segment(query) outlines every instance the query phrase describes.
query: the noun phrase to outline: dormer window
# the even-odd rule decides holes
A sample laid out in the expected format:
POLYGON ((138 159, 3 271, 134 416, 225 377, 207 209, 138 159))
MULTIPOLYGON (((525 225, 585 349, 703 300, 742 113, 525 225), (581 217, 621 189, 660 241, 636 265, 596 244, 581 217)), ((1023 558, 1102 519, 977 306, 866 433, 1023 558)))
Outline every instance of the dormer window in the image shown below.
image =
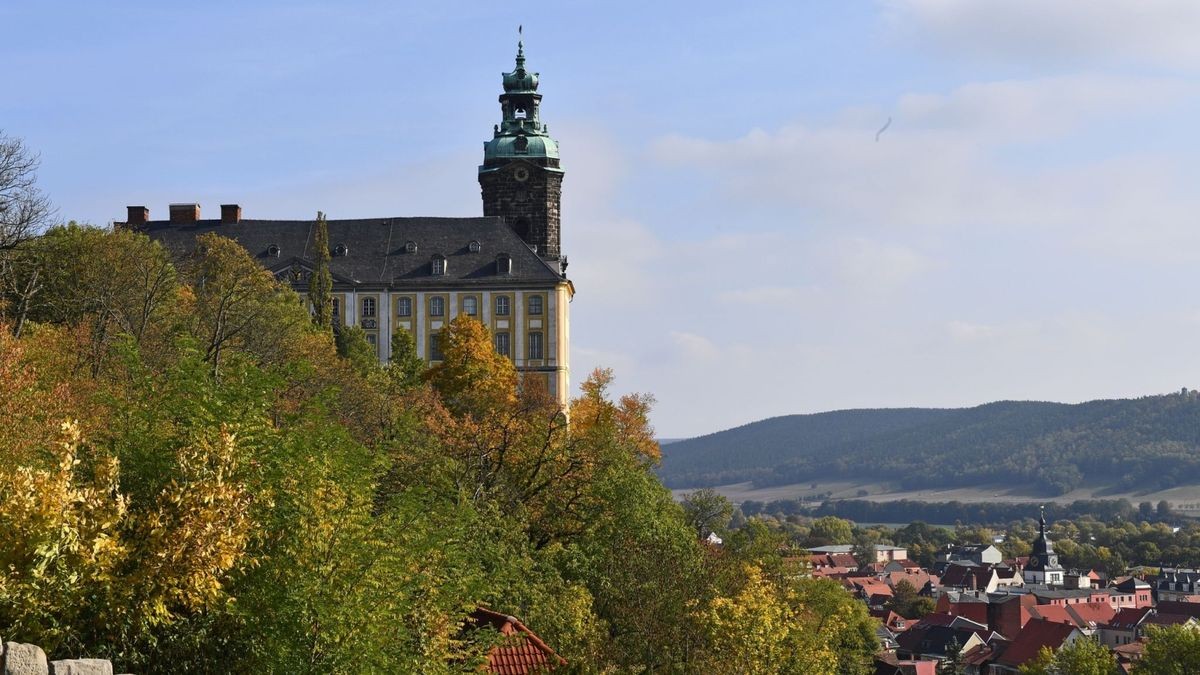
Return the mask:
POLYGON ((416 243, 412 241, 407 241, 405 245, 405 249, 406 253, 413 254, 417 252, 418 248, 416 243))
POLYGON ((496 260, 497 275, 510 275, 512 272, 512 258, 506 254, 500 254, 496 260))
POLYGON ((473 240, 468 245, 468 249, 470 253, 479 253, 481 250, 481 246, 480 242, 473 240))
POLYGON ((339 257, 343 257, 348 256, 349 252, 349 247, 345 244, 340 244, 335 247, 334 251, 334 255, 339 257))
POLYGON ((277 258, 281 256, 281 251, 279 246, 275 244, 268 245, 266 253, 267 253, 268 257, 273 257, 277 258))
POLYGON ((436 276, 446 275, 447 263, 445 257, 440 255, 434 255, 431 261, 432 274, 436 276))

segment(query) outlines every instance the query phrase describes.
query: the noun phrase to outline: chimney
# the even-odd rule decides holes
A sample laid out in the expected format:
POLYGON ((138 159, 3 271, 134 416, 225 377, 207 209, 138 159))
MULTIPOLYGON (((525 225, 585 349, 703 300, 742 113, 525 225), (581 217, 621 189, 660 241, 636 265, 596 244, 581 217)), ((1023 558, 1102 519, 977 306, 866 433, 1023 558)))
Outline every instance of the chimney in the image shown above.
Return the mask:
POLYGON ((241 218, 241 209, 240 205, 234 204, 221 204, 221 224, 236 224, 240 222, 241 218))
POLYGON ((144 206, 127 206, 127 218, 126 225, 130 227, 139 227, 145 225, 149 220, 149 209, 144 206))
POLYGON ((195 222, 200 219, 200 204, 190 203, 192 204, 169 204, 169 219, 171 223, 182 223, 195 222))

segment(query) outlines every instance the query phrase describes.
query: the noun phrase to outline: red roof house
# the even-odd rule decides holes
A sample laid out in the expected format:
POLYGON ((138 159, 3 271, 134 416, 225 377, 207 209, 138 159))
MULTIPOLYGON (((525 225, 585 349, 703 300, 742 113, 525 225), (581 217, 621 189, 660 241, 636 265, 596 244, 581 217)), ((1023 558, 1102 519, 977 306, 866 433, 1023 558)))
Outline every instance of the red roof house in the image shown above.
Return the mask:
POLYGON ((565 665, 566 661, 558 655, 535 634, 514 617, 480 607, 469 616, 469 624, 476 628, 492 627, 502 636, 501 641, 488 652, 486 664, 483 668, 483 672, 499 675, 529 675, 535 673, 543 673, 565 665))
POLYGON ((1020 667, 1036 658, 1041 649, 1048 648, 1055 651, 1083 635, 1074 625, 1067 623, 1057 623, 1039 619, 1031 619, 1021 630, 994 663, 1003 672, 1016 672, 1020 667))

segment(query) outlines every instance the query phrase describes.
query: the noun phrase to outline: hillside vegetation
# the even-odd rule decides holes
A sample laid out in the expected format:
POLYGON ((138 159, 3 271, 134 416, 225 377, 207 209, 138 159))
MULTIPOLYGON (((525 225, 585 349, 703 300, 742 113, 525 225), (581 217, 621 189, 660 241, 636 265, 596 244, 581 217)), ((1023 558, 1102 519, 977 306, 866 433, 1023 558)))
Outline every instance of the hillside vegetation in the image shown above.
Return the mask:
POLYGON ((884 480, 902 489, 936 489, 1002 483, 1028 485, 1032 491, 1050 495, 1061 494, 1085 484, 1111 486, 1114 490, 1163 489, 1200 481, 1200 399, 1194 391, 1134 399, 1100 400, 1076 404, 1004 401, 963 409, 908 409, 852 410, 774 418, 668 445, 659 474, 668 486, 678 488, 710 486, 749 481, 760 487, 842 478, 884 480))

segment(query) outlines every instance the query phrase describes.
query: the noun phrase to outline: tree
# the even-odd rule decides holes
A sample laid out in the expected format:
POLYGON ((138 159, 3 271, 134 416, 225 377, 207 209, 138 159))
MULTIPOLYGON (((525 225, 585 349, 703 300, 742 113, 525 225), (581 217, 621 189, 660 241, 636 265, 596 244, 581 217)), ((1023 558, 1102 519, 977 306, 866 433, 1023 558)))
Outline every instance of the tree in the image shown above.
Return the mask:
POLYGON ((395 329, 391 338, 388 371, 396 382, 403 388, 410 388, 420 383, 420 378, 426 367, 425 362, 418 353, 415 340, 411 332, 403 329, 395 329))
POLYGON ((0 253, 14 249, 34 236, 39 229, 47 224, 54 213, 49 200, 36 185, 36 174, 40 161, 38 156, 27 148, 21 139, 8 136, 0 130, 0 253))
POLYGON ((332 279, 329 267, 331 258, 328 228, 324 213, 319 211, 316 218, 314 239, 315 267, 309 281, 308 300, 313 313, 313 320, 316 326, 324 331, 330 330, 333 322, 332 309, 332 279))
POLYGON ((962 661, 962 645, 958 642, 957 638, 952 638, 950 643, 946 647, 946 660, 939 666, 938 671, 939 675, 965 675, 965 670, 962 661))
POLYGON ((1170 502, 1166 500, 1160 500, 1156 507, 1156 511, 1159 518, 1165 520, 1171 518, 1173 514, 1172 508, 1170 502))
POLYGON ((241 245, 231 239, 208 233, 196 238, 196 250, 185 266, 185 279, 189 284, 182 308, 183 315, 190 318, 191 331, 200 341, 214 377, 219 376, 224 356, 233 349, 265 364, 285 362, 298 341, 298 337, 311 320, 291 289, 278 282, 251 257, 241 245))
POLYGON ((877 562, 876 546, 877 540, 871 533, 864 530, 858 530, 854 532, 852 554, 860 568, 877 562))
POLYGON ((1030 662, 1021 666, 1019 672, 1023 675, 1114 675, 1118 672, 1116 659, 1113 653, 1096 639, 1089 637, 1082 637, 1062 647, 1056 652, 1044 647, 1039 652, 1036 658, 1030 662))
POLYGON ((696 533, 697 539, 703 539, 713 532, 723 531, 728 525, 733 513, 732 504, 723 496, 711 488, 705 488, 688 493, 683 499, 681 504, 683 508, 686 520, 696 533))
POLYGON ((335 342, 338 355, 347 361, 357 372, 365 374, 377 369, 379 365, 379 360, 374 348, 367 339, 365 331, 360 326, 340 326, 335 333, 335 342))
POLYGON ((57 226, 13 252, 12 257, 30 266, 25 272, 38 280, 36 295, 11 295, 16 320, 87 327, 88 344, 81 346, 82 360, 90 365, 93 375, 98 372, 114 341, 130 337, 140 347, 151 334, 170 334, 176 325, 171 315, 179 290, 175 268, 162 246, 142 234, 124 229, 107 230, 72 222, 64 226, 57 226))
POLYGON ((1184 626, 1161 627, 1153 626, 1147 629, 1148 640, 1142 657, 1137 663, 1133 671, 1135 675, 1180 675, 1200 672, 1200 632, 1184 626))
POLYGON ((844 544, 850 543, 853 537, 853 525, 849 521, 833 516, 825 516, 815 520, 810 529, 809 539, 810 545, 844 544))

